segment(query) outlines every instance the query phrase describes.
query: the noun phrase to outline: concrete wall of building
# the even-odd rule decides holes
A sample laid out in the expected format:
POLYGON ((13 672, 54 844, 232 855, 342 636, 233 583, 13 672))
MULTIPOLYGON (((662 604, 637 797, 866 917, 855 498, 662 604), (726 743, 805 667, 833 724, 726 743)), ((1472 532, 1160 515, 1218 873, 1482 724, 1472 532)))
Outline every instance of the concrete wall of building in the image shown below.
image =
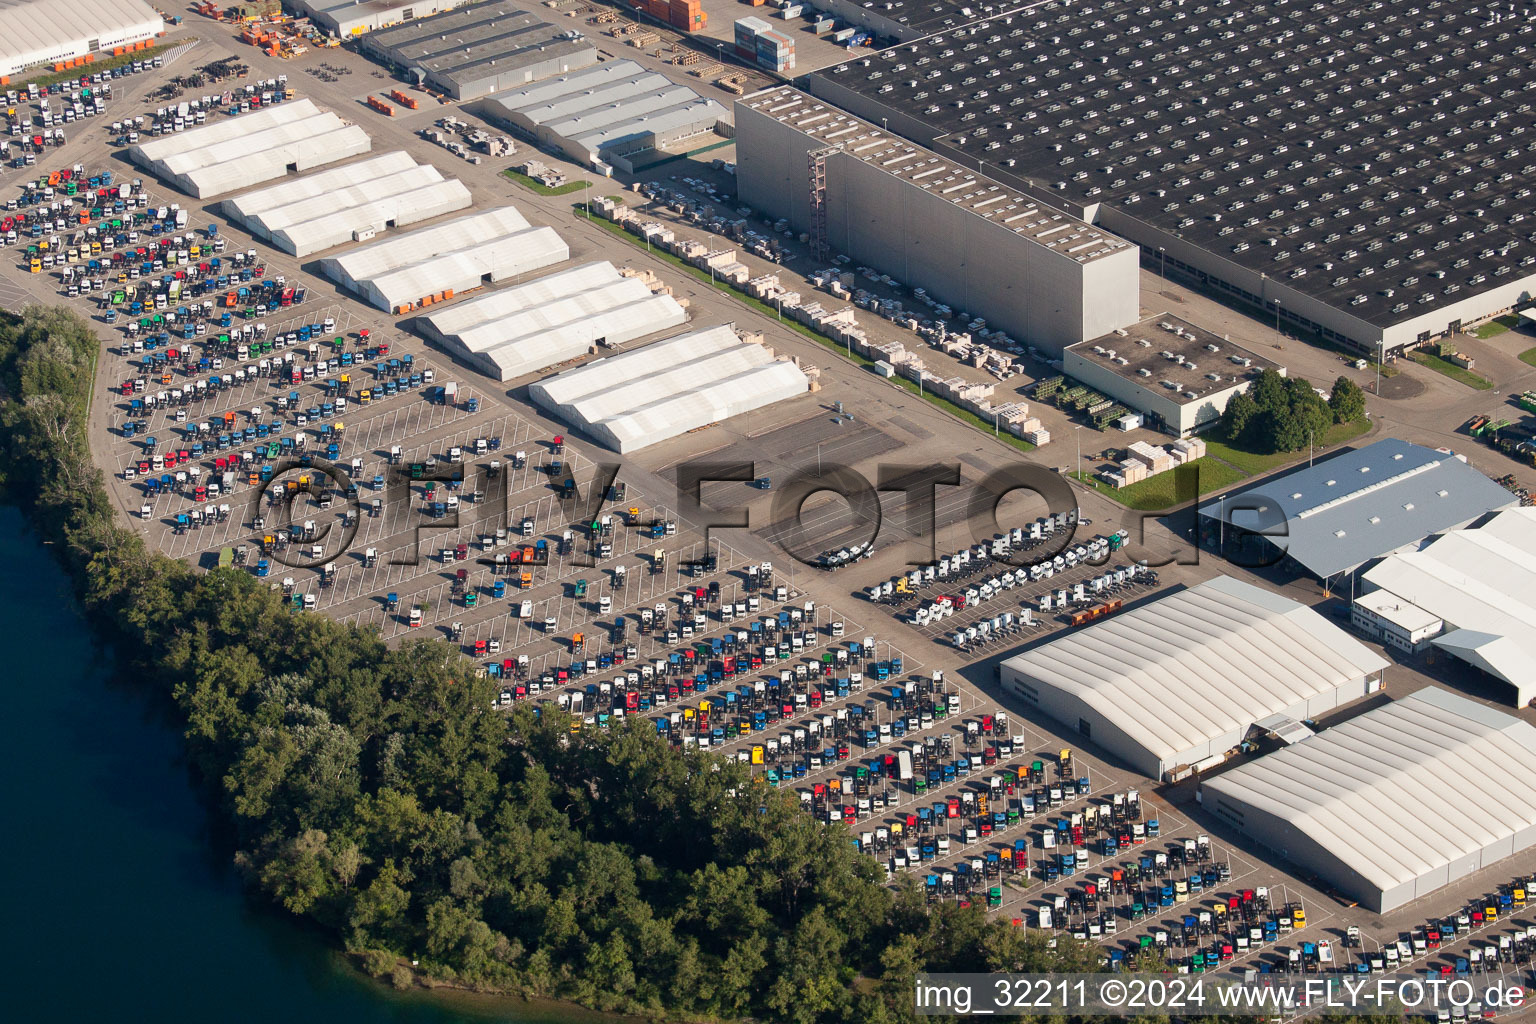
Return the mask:
POLYGON ((1063 373, 1084 383, 1130 408, 1161 420, 1165 430, 1173 436, 1186 437, 1218 420, 1233 396, 1248 390, 1252 382, 1245 380, 1229 388, 1211 392, 1196 401, 1181 403, 1168 398, 1154 378, 1149 378, 1151 386, 1144 386, 1076 352, 1065 352, 1063 363, 1063 373))
POLYGON ((1141 744, 1107 721, 1094 709, 1073 695, 1062 692, 1018 672, 1005 662, 1000 668, 1003 690, 1032 712, 1045 715, 1061 724, 1068 732, 1078 735, 1150 778, 1159 779, 1172 764, 1165 764, 1141 744), (1081 729, 1083 721, 1089 725, 1088 733, 1084 734, 1081 729))
MULTIPOLYGON (((1202 806, 1223 822, 1237 828, 1258 844, 1297 866, 1316 873, 1337 888, 1359 900, 1364 907, 1377 912, 1385 912, 1414 898, 1415 885, 1411 883, 1388 892, 1351 869, 1319 843, 1284 819, 1256 808, 1244 801, 1234 799, 1207 789, 1202 789, 1202 806)), ((1427 891, 1445 884, 1447 880, 1442 873, 1438 878, 1429 876, 1421 880, 1427 891)))
MULTIPOLYGON (((835 152, 827 158, 827 236, 832 249, 882 270, 960 311, 984 317, 993 326, 1057 355, 1067 346, 1139 320, 1138 259, 1134 248, 1085 264, 1016 233, 853 156, 835 152)), ((737 105, 738 191, 744 202, 765 214, 788 219, 797 231, 810 231, 811 215, 808 181, 808 155, 820 142, 768 116, 737 105)))
POLYGON ((834 15, 847 24, 865 27, 881 36, 896 38, 904 41, 922 37, 920 33, 898 22, 883 17, 878 11, 864 7, 852 0, 817 0, 815 8, 834 15))
POLYGON ((342 37, 358 35, 407 21, 425 18, 460 5, 464 0, 407 0, 381 9, 362 4, 334 9, 327 13, 324 8, 333 6, 330 0, 287 0, 291 6, 309 15, 314 23, 327 31, 342 37))
POLYGON ((771 117, 738 103, 735 107, 737 150, 737 186, 739 198, 757 211, 776 219, 783 218, 802 229, 809 224, 809 208, 807 156, 812 148, 803 134, 771 117))

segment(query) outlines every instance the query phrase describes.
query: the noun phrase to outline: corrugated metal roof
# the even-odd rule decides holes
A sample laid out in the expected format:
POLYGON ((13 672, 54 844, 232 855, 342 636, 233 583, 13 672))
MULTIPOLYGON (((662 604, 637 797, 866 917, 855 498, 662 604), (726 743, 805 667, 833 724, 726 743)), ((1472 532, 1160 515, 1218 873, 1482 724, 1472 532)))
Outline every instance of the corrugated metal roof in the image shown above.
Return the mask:
POLYGON ((730 113, 724 106, 631 61, 619 59, 518 89, 496 94, 486 102, 505 119, 530 131, 541 130, 578 143, 593 153, 625 139, 696 123, 729 119, 730 113))
POLYGON ((1266 535, 1307 570, 1323 578, 1345 572, 1437 533, 1466 523, 1486 513, 1517 503, 1513 495, 1456 456, 1391 437, 1216 499, 1207 499, 1199 514, 1209 519, 1225 519, 1229 525, 1266 535))
POLYGON ((1518 687, 1522 706, 1536 695, 1536 508, 1514 508, 1499 513, 1480 528, 1455 530, 1433 540, 1420 550, 1394 554, 1364 574, 1364 581, 1458 628, 1435 642, 1518 687))
POLYGON ((79 51, 86 52, 86 43, 103 36, 144 25, 152 27, 156 33, 164 30, 164 22, 160 14, 141 0, 0 0, 0 65, 24 64, 43 59, 77 42, 79 51))
POLYGON ((810 385, 807 376, 791 362, 778 360, 762 345, 743 342, 730 326, 717 326, 648 345, 637 350, 599 360, 533 384, 528 391, 532 400, 568 423, 622 453, 638 450, 704 425, 728 419, 804 393, 810 385))
POLYGON ((1432 686, 1326 730, 1316 736, 1229 771, 1203 785, 1216 796, 1244 803, 1289 822, 1370 883, 1386 890, 1434 872, 1463 857, 1536 826, 1536 727, 1445 690, 1432 686))
POLYGON ((1229 577, 1219 577, 1086 627, 1007 660, 1003 665, 1026 677, 1080 698, 1145 750, 1164 761, 1235 731, 1244 732, 1255 723, 1387 667, 1387 662, 1308 607, 1229 577))

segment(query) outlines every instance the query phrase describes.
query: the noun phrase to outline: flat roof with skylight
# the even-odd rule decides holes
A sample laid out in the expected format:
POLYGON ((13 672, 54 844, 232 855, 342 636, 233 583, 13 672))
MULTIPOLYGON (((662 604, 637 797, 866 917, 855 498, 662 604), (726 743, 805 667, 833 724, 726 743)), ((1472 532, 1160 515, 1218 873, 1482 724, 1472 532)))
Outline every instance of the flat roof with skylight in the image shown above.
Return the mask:
MULTIPOLYGON (((1042 196, 1124 215, 1090 218, 1128 233, 1150 251, 1155 241, 1131 233, 1137 223, 1323 303, 1381 330, 1536 275, 1536 223, 1529 214, 1536 177, 1536 134, 1531 130, 1536 11, 1436 0, 1407 4, 1374 0, 1103 0, 1090 4, 1047 3, 864 55, 810 77, 808 89, 870 116, 878 106, 908 135, 1015 177, 1042 196)), ((1231 276, 1234 284, 1258 294, 1260 285, 1231 276)))
POLYGON ((1258 377, 1264 369, 1285 370, 1276 363, 1174 315, 1162 313, 1118 332, 1068 347, 1070 353, 1146 388, 1159 390, 1170 402, 1184 404, 1204 400, 1209 394, 1258 377))

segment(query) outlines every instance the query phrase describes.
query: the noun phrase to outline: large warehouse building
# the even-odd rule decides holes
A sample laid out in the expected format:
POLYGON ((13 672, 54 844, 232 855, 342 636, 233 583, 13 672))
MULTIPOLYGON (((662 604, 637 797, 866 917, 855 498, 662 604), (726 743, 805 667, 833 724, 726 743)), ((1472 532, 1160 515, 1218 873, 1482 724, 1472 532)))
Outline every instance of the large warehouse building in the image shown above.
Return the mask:
POLYGON ((569 259, 569 249, 552 227, 534 227, 512 206, 483 211, 372 243, 323 260, 321 266, 326 275, 380 309, 403 314, 491 283, 515 277, 569 259))
POLYGON ((298 178, 227 200, 222 204, 226 215, 281 250, 301 258, 344 243, 369 240, 378 232, 414 223, 471 206, 473 197, 460 181, 445 178, 434 166, 419 164, 400 150, 298 178))
POLYGON ((1402 349, 1514 308, 1536 290, 1536 226, 1527 216, 1536 176, 1536 140, 1527 131, 1536 18, 1531 11, 1441 2, 1410 6, 1342 0, 1208 0, 1203 4, 1108 0, 1087 4, 1046 3, 994 17, 950 0, 871 4, 962 17, 945 30, 925 21, 921 37, 809 76, 808 91, 947 156, 1136 242, 1168 271, 1364 353, 1402 349))
POLYGON ((359 42, 362 51, 417 81, 463 102, 596 64, 597 49, 578 32, 557 27, 513 6, 508 0, 479 0, 427 19, 416 20, 366 34, 359 42))
POLYGON ((31 69, 42 69, 104 51, 108 52, 142 43, 165 33, 165 24, 161 14, 141 0, 0 0, 0 83, 31 69))
POLYGON ((686 323, 686 312, 670 294, 655 294, 640 278, 622 276, 610 262, 596 262, 553 273, 530 282, 494 292, 421 317, 416 329, 457 358, 495 380, 508 381, 605 347, 614 347, 686 323))
POLYGON ((730 112, 719 103, 630 60, 615 60, 489 97, 483 104, 483 116, 535 141, 538 145, 602 172, 632 172, 648 163, 660 150, 674 150, 716 132, 723 122, 729 124, 730 112))
POLYGON ((1003 690, 1022 700, 1026 709, 1047 715, 1152 778, 1174 777, 1220 759, 1257 728, 1279 733, 1295 722, 1315 718, 1377 689, 1387 662, 1312 609, 1231 577, 1217 578, 1067 634, 1001 663, 1003 690))
POLYGON ((459 6, 458 0, 286 0, 287 5, 310 17, 313 23, 332 35, 343 37, 356 36, 393 25, 425 18, 459 6))
POLYGON ((1514 495, 1447 450, 1432 449, 1389 437, 1206 502, 1199 512, 1202 542, 1251 566, 1278 564, 1293 566, 1323 581, 1352 572, 1368 562, 1418 544, 1431 535, 1470 524, 1483 514, 1518 504, 1514 495))
POLYGON ((177 134, 150 139, 126 150, 132 161, 194 198, 207 198, 270 181, 291 172, 304 171, 369 151, 372 141, 363 129, 319 108, 308 98, 284 102, 177 134))
POLYGON ((1038 203, 963 166, 786 86, 750 94, 736 103, 738 193, 745 204, 824 240, 829 249, 879 269, 957 309, 986 319, 990 325, 1057 355, 1067 346, 1128 327, 1140 320, 1138 250, 1122 239, 1038 203))
POLYGON ((1068 347, 1064 352, 1062 373, 1143 414, 1147 426, 1182 438, 1217 422, 1233 396, 1247 391, 1266 368, 1286 374, 1284 367, 1172 314, 1162 314, 1096 339, 1068 347))
POLYGON ((1270 851, 1315 872, 1377 913, 1387 913, 1536 844, 1536 727, 1445 690, 1430 686, 1225 773, 1202 785, 1202 806, 1270 851))
POLYGON ((741 415, 807 392, 810 380, 793 362, 778 359, 761 344, 743 340, 729 324, 690 333, 595 361, 531 385, 530 399, 559 419, 619 453, 636 451, 703 426, 741 415))
POLYGON ((1476 528, 1453 530, 1419 548, 1392 555, 1364 573, 1364 585, 1375 588, 1355 600, 1355 621, 1393 646, 1415 650, 1426 641, 1509 685, 1515 706, 1524 707, 1536 699, 1536 508, 1507 508, 1476 528))

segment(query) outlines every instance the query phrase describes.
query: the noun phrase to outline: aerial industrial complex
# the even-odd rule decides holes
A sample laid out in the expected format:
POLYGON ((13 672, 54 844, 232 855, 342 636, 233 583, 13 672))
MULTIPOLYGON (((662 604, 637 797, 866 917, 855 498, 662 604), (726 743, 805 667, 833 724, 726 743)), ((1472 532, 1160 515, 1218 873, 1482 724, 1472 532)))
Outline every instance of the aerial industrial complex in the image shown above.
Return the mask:
POLYGON ((294 14, 194 7, 195 32, 135 1, 0 3, 0 51, 16 74, 81 76, 61 85, 13 84, 0 305, 70 307, 101 336, 89 439, 116 514, 153 550, 271 593, 280 615, 329 615, 451 666, 446 691, 488 717, 531 706, 565 738, 603 729, 731 763, 758 793, 802 809, 894 889, 912 877, 929 905, 960 900, 1002 923, 1099 945, 1106 970, 1156 950, 1172 971, 1229 975, 1392 970, 1511 977, 1536 959, 1536 333, 1535 147, 1529 98, 1536 12, 1479 0, 1078 0, 835 0, 753 7, 737 37, 705 37, 696 3, 297 1, 294 14), (83 58, 167 31, 164 69, 127 51, 105 76, 83 58), (259 18, 277 19, 312 48, 243 47, 259 18), (789 82, 793 55, 835 45, 837 64, 789 82))
POLYGON ((1258 7, 1227 0, 1190 4, 1107 0, 1090 5, 1047 3, 989 13, 982 7, 910 3, 871 5, 872 18, 906 17, 912 28, 882 27, 894 37, 921 36, 809 76, 805 87, 817 97, 1132 241, 1167 269, 1306 330, 1366 352, 1399 350, 1518 307, 1536 287, 1536 238, 1524 211, 1536 179, 1536 140, 1528 135, 1530 54, 1536 26, 1522 10, 1433 2, 1407 8, 1347 0, 1273 0, 1258 7))

